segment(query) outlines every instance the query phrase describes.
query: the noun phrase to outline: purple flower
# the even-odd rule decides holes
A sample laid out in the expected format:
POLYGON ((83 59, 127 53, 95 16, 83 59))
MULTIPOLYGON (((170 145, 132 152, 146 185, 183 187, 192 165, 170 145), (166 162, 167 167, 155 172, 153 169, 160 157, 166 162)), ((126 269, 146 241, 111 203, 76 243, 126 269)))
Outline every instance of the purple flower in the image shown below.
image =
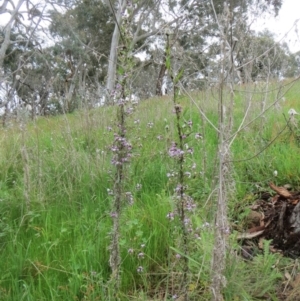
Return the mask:
POLYGON ((126 112, 128 115, 132 114, 134 110, 131 106, 130 108, 127 109, 126 112))
POLYGON ((174 142, 172 142, 172 144, 168 152, 169 156, 172 157, 178 157, 184 154, 184 151, 179 148, 177 148, 177 144, 174 142))
POLYGON ((184 189, 184 187, 180 184, 178 184, 175 189, 174 189, 177 194, 181 193, 184 189))
POLYGON ((189 211, 191 211, 196 208, 196 204, 192 202, 194 201, 191 199, 192 200, 188 200, 186 203, 186 209, 189 211))
POLYGON ((166 217, 171 220, 174 220, 174 213, 173 212, 169 212, 166 217))
POLYGON ((111 212, 110 215, 112 218, 116 218, 118 216, 116 212, 111 212))
POLYGON ((191 224, 190 223, 190 219, 189 218, 185 218, 184 220, 184 224, 187 225, 191 224))
POLYGON ((200 133, 196 133, 195 135, 195 139, 197 139, 198 140, 203 138, 203 137, 200 133))
POLYGON ((230 228, 228 227, 226 228, 222 228, 222 232, 225 234, 230 234, 230 228))
POLYGON ((138 274, 139 273, 142 273, 143 271, 143 267, 141 266, 140 265, 137 269, 138 274))
POLYGON ((129 248, 131 249, 128 249, 128 253, 131 254, 135 253, 134 252, 133 248, 129 248))
POLYGON ((193 148, 188 148, 187 151, 188 154, 193 154, 194 151, 193 148))
POLYGON ((181 255, 179 254, 177 254, 175 255, 176 259, 180 259, 181 257, 181 255))
POLYGON ((187 120, 187 125, 190 127, 192 127, 193 123, 190 119, 188 122, 187 120))

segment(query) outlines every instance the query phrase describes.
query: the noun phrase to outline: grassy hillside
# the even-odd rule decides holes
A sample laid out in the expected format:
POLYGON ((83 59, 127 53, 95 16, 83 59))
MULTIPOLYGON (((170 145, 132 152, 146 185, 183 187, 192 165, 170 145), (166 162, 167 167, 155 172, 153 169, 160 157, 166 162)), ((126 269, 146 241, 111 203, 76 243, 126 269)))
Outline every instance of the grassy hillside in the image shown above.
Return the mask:
MULTIPOLYGON (((34 122, 19 123, 0 130, 0 300, 111 300, 107 284, 110 274, 108 247, 112 222, 111 205, 114 167, 111 163, 111 150, 116 124, 114 106, 92 110, 82 110, 67 116, 40 118, 34 122)), ((174 212, 174 202, 172 198, 176 184, 176 162, 167 155, 171 143, 177 139, 175 133, 175 120, 171 98, 163 97, 141 102, 126 122, 129 139, 133 146, 133 156, 126 172, 126 195, 124 199, 124 212, 121 223, 122 274, 120 300, 171 300, 177 293, 181 270, 182 252, 178 247, 178 221, 167 218, 169 212, 174 212)), ((300 179, 299 144, 300 132, 296 124, 286 127, 287 112, 291 107, 300 112, 299 92, 300 88, 298 83, 293 86, 288 85, 283 88, 287 93, 283 99, 239 133, 232 145, 234 166, 233 175, 236 186, 235 194, 229 202, 232 230, 243 223, 245 207, 252 201, 251 194, 259 188, 265 190, 271 180, 280 185, 288 183, 297 186, 300 179), (278 170, 278 176, 274 178, 273 171, 278 170)), ((185 121, 192 121, 192 131, 185 143, 195 151, 186 159, 188 192, 193 198, 197 207, 191 211, 189 289, 191 300, 209 300, 210 264, 213 240, 214 197, 217 147, 218 140, 217 133, 201 116, 196 106, 186 97, 181 98, 185 121), (194 138, 197 133, 201 134, 201 139, 194 138)), ((283 279, 284 269, 289 260, 277 254, 261 253, 250 262, 246 262, 237 254, 239 249, 233 230, 230 241, 226 274, 228 283, 224 293, 225 300, 279 300, 278 288, 283 279)), ((242 120, 245 125, 260 113, 261 103, 266 95, 266 106, 273 102, 278 94, 278 88, 274 86, 267 95, 252 87, 238 87, 235 96, 235 126, 237 130, 242 120), (248 115, 244 117, 250 99, 251 103, 248 115)), ((205 92, 193 93, 193 98, 217 127, 217 103, 214 89, 205 92)))

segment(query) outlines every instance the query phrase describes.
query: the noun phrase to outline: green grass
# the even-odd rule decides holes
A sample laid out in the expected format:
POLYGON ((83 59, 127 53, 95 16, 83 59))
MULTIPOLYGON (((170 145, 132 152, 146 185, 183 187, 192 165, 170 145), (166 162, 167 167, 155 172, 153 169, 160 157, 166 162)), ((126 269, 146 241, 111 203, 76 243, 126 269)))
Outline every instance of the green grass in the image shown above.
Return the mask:
MULTIPOLYGON (((0 301, 43 300, 114 300, 113 291, 108 282, 110 277, 109 258, 110 233, 112 221, 110 215, 112 181, 114 169, 110 162, 115 122, 115 108, 110 107, 88 111, 84 110, 65 116, 42 118, 28 124, 23 131, 17 124, 1 130, 0 138, 0 301), (30 202, 30 207, 26 207, 26 193, 30 202), (26 180, 26 169, 29 176, 26 180)), ((131 206, 125 199, 121 226, 122 277, 119 298, 123 300, 166 300, 178 292, 182 267, 181 260, 176 258, 176 253, 181 254, 179 224, 166 218, 168 213, 174 211, 173 191, 176 184, 176 178, 166 174, 176 174, 176 162, 168 156, 168 149, 173 141, 177 141, 175 125, 171 99, 164 97, 143 101, 127 120, 128 136, 134 147, 132 161, 126 168, 125 190, 133 194, 134 202, 131 206), (139 266, 143 267, 142 274, 137 271, 139 266)), ((214 193, 218 136, 214 130, 201 116, 198 110, 187 98, 183 96, 184 121, 193 120, 193 130, 185 141, 194 151, 193 155, 187 156, 185 164, 192 177, 186 179, 187 191, 195 200, 198 208, 191 217, 194 231, 191 235, 189 289, 191 300, 210 300, 210 265, 213 241, 212 223, 214 218, 214 193), (194 140, 195 132, 203 135, 203 140, 194 140)), ((229 201, 230 220, 235 221, 237 205, 241 213, 248 204, 241 205, 246 195, 254 191, 256 186, 267 187, 270 180, 279 185, 289 183, 295 185, 299 182, 300 172, 298 161, 299 146, 295 135, 286 130, 264 151, 259 153, 286 125, 282 112, 272 108, 265 115, 265 119, 257 119, 238 135, 232 146, 234 166, 233 174, 236 184, 236 193, 229 201), (273 177, 273 170, 278 170, 278 178, 273 177)), ((226 268, 227 286, 224 291, 224 300, 260 300, 268 295, 269 300, 276 300, 277 287, 282 275, 280 268, 281 257, 273 254, 261 254, 251 262, 244 262, 235 252, 240 248, 234 238, 231 242, 232 252, 228 252, 228 263, 226 268)), ((208 92, 192 94, 211 120, 216 126, 218 121, 215 94, 208 92)), ((246 97, 242 91, 235 94, 235 130, 243 119, 246 97)), ((300 87, 298 83, 286 95, 286 101, 281 103, 284 112, 291 108, 300 110, 300 104, 295 101, 300 87)), ((252 120, 259 112, 261 95, 256 95, 246 122, 252 120)), ((268 95, 268 103, 274 100, 275 92, 268 95)))

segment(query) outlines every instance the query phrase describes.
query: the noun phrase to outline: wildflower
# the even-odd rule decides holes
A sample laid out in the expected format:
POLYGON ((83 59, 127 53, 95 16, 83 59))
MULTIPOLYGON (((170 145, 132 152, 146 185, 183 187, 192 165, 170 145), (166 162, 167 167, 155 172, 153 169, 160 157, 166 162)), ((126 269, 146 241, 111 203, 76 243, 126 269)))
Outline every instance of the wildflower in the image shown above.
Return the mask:
POLYGON ((189 178, 191 177, 191 173, 190 172, 186 172, 183 174, 189 178))
POLYGON ((139 273, 142 273, 143 271, 143 267, 141 266, 140 265, 137 269, 138 274, 139 273))
POLYGON ((133 254, 134 252, 133 248, 129 248, 128 251, 129 254, 133 254))
POLYGON ((288 113, 291 117, 295 115, 299 115, 299 113, 297 113, 292 107, 288 112, 288 113))
POLYGON ((275 178, 276 176, 277 178, 278 173, 277 170, 274 170, 273 174, 275 178))
POLYGON ((140 122, 140 120, 138 119, 134 121, 134 124, 139 124, 140 122))
POLYGON ((137 184, 136 185, 136 190, 139 190, 137 191, 141 190, 142 186, 143 185, 139 183, 137 184))
POLYGON ((116 218, 118 216, 116 212, 111 212, 110 215, 112 218, 116 218))
POLYGON ((144 254, 145 253, 141 252, 138 254, 138 258, 143 259, 144 258, 144 254))
POLYGON ((196 133, 195 135, 195 139, 197 139, 198 140, 203 138, 203 137, 200 133, 196 133))
POLYGON ((16 75, 16 80, 20 80, 21 76, 20 75, 16 75))
POLYGON ((210 226, 211 225, 207 222, 206 222, 201 226, 204 228, 206 228, 210 226))
POLYGON ((141 248, 144 248, 145 246, 145 244, 141 244, 141 248))
POLYGON ((175 293, 172 297, 173 300, 176 300, 178 297, 177 293, 176 295, 175 293))
POLYGON ((191 128, 193 124, 193 123, 190 119, 188 122, 187 120, 187 125, 191 128))
POLYGON ((189 225, 190 221, 190 219, 189 218, 185 218, 184 220, 184 224, 187 225, 189 225))
POLYGON ((193 154, 194 151, 193 148, 188 148, 187 151, 188 154, 193 154))
POLYGON ((134 201, 134 200, 133 196, 131 192, 126 192, 125 194, 126 198, 130 205, 133 205, 134 201))
POLYGON ((134 110, 131 106, 130 108, 127 109, 126 112, 128 115, 132 114, 134 110))
POLYGON ((174 213, 173 212, 169 212, 166 217, 171 220, 174 220, 174 213))
POLYGON ((192 198, 191 198, 187 200, 186 203, 186 209, 189 211, 191 211, 196 208, 196 204, 194 203, 192 198))
POLYGON ((181 257, 181 255, 179 254, 177 254, 175 255, 176 259, 180 259, 181 257))
POLYGON ((162 135, 158 135, 157 138, 158 140, 162 140, 163 138, 163 136, 162 135))
POLYGON ((107 191, 108 195, 113 195, 113 191, 112 190, 107 188, 107 191))
POLYGON ((177 144, 174 142, 173 142, 168 152, 170 157, 178 157, 184 154, 184 151, 179 148, 177 148, 177 144))
POLYGON ((222 232, 225 234, 230 234, 230 228, 228 227, 226 228, 222 228, 222 232))
POLYGON ((180 184, 178 184, 175 189, 174 189, 177 194, 181 193, 184 189, 184 187, 180 184))
POLYGON ((150 128, 152 128, 154 124, 153 122, 148 122, 147 126, 150 128))

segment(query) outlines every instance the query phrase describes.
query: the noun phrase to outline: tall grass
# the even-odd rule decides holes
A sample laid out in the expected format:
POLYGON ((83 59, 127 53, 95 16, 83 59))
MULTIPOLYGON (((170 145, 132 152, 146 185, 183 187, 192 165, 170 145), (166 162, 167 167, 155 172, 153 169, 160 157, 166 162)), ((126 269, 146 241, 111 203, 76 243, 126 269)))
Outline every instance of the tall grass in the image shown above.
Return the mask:
MULTIPOLYGON (((0 134, 1 147, 0 153, 0 300, 109 300, 107 281, 110 275, 109 258, 109 233, 112 223, 109 204, 112 179, 111 155, 108 149, 113 140, 113 133, 109 128, 114 122, 115 108, 109 107, 90 111, 84 110, 65 116, 38 119, 34 122, 27 124, 24 142, 28 156, 28 163, 22 156, 22 130, 16 125, 2 130, 0 134), (26 207, 24 196, 24 164, 28 164, 30 187, 29 193, 30 207, 26 207)), ((166 154, 174 137, 175 127, 171 100, 165 97, 152 99, 142 102, 128 121, 128 138, 135 144, 126 189, 132 193, 134 201, 123 213, 121 221, 122 238, 121 242, 122 272, 120 300, 167 300, 173 296, 179 280, 182 251, 175 248, 178 232, 169 229, 179 227, 166 217, 173 210, 171 198, 176 184, 171 175, 176 171, 173 160, 166 154)), ((299 145, 287 128, 265 151, 259 153, 278 133, 286 124, 281 111, 273 109, 266 113, 263 130, 259 119, 251 124, 238 136, 233 144, 234 174, 237 184, 237 195, 229 204, 233 223, 235 206, 240 205, 246 195, 258 187, 266 188, 269 180, 275 181, 279 185, 288 183, 296 185, 299 180, 299 166, 294 163, 298 161, 299 145), (278 170, 278 177, 274 179, 273 170, 278 170)), ((185 97, 182 101, 184 119, 193 120, 193 131, 187 142, 194 150, 193 158, 187 159, 196 163, 188 183, 188 193, 197 201, 197 210, 193 218, 192 246, 189 261, 191 282, 188 289, 191 300, 206 300, 210 298, 209 278, 213 233, 210 225, 214 214, 214 180, 217 137, 213 129, 203 120, 195 107, 185 97), (196 133, 201 133, 203 140, 193 138, 196 133)), ((229 252, 226 273, 228 285, 224 293, 225 300, 260 300, 260 289, 274 301, 280 272, 271 268, 281 259, 272 254, 265 254, 251 262, 244 262, 233 252, 229 252), (260 283, 259 275, 264 275, 264 282, 260 283)), ((214 97, 208 98, 209 93, 199 93, 194 95, 213 123, 217 121, 214 97)), ((298 83, 286 94, 286 101, 280 103, 284 113, 291 107, 299 111, 299 105, 295 100, 298 83)), ((235 107, 236 121, 242 120, 244 112, 243 93, 237 93, 235 107)), ((259 106, 254 106, 247 118, 251 120, 259 111, 259 106)), ((239 246, 233 239, 232 248, 237 251, 239 246)), ((269 104, 273 100, 271 93, 269 104)))

